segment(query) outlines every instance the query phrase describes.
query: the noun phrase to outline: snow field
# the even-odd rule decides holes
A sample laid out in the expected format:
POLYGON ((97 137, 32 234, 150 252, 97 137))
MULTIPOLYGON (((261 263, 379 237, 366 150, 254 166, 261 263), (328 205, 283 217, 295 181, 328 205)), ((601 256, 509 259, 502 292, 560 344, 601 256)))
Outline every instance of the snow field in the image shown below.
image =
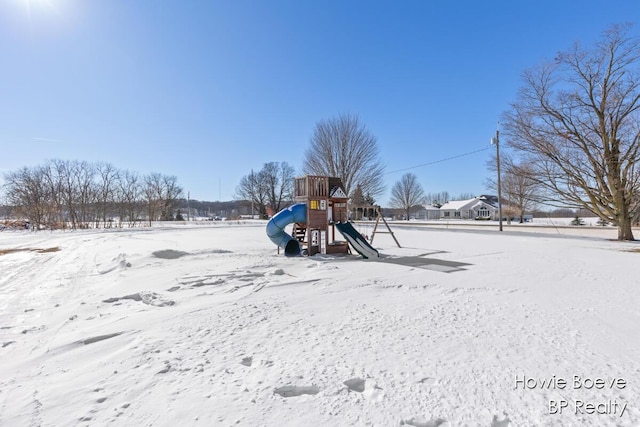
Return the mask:
POLYGON ((279 256, 260 225, 215 226, 115 231, 0 233, 0 249, 17 250, 0 256, 0 425, 320 425, 497 426, 554 425, 630 426, 640 424, 640 303, 637 242, 620 243, 597 237, 576 237, 539 233, 446 230, 393 226, 402 248, 397 248, 390 236, 377 235, 373 244, 385 257, 378 261, 363 261, 358 256, 295 258, 279 256), (573 388, 573 378, 624 379, 626 387, 573 388), (567 379, 567 387, 539 385, 553 378, 567 379), (551 402, 568 401, 562 413, 550 413, 551 402), (600 405, 590 414, 586 402, 600 405))

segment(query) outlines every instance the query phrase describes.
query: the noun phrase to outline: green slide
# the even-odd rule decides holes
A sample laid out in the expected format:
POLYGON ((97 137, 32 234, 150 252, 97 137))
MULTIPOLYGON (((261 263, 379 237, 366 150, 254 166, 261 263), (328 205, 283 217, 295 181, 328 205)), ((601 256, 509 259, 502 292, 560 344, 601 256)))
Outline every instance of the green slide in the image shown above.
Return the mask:
POLYGON ((369 244, 366 240, 353 226, 349 221, 344 223, 335 223, 335 226, 338 230, 355 250, 366 259, 379 257, 379 252, 369 244))

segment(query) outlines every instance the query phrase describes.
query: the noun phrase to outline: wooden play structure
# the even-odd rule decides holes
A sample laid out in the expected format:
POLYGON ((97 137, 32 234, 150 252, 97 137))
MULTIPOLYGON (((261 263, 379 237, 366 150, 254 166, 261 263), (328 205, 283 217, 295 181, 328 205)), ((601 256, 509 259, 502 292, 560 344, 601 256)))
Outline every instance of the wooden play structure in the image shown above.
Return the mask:
POLYGON ((348 197, 345 193, 341 179, 336 177, 318 176, 307 175, 302 177, 295 178, 294 189, 294 202, 306 204, 306 223, 294 223, 292 236, 300 242, 303 252, 310 256, 318 253, 331 254, 349 253, 349 246, 347 242, 342 240, 337 240, 335 224, 348 221, 347 207, 348 197))
MULTIPOLYGON (((364 259, 380 258, 380 254, 354 226, 349 220, 347 206, 348 198, 340 178, 308 175, 294 179, 294 204, 280 211, 269 220, 266 227, 266 232, 271 241, 284 251, 285 256, 293 256, 323 254, 343 254, 350 253, 350 248, 355 249, 364 259), (288 234, 285 230, 289 225, 293 226, 292 234, 288 234)), ((378 207, 376 209, 378 220, 382 219, 396 242, 400 246, 378 207)), ((378 231, 378 222, 376 222, 372 239, 378 231)))

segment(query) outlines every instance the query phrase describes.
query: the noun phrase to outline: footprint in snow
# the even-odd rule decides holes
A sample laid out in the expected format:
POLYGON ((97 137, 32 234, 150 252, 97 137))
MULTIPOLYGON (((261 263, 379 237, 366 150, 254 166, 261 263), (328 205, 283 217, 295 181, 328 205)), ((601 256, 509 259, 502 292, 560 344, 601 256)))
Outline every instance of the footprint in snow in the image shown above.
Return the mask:
POLYGON ((286 398, 291 397, 295 397, 300 396, 305 394, 314 395, 319 393, 319 388, 315 386, 285 386, 274 389, 274 393, 286 398))
POLYGON ((120 297, 113 297, 103 300, 103 302, 108 303, 114 303, 118 302, 122 300, 131 300, 141 302, 148 305, 156 306, 160 307, 171 306, 175 305, 175 301, 167 299, 158 294, 154 292, 146 291, 142 291, 137 293, 120 297))
POLYGON ((504 413, 505 416, 503 420, 498 420, 498 416, 494 414, 490 427, 509 427, 511 424, 511 420, 508 418, 506 413, 504 413))
POLYGON ((164 249, 166 250, 161 250, 153 252, 152 255, 156 257, 156 258, 167 259, 177 259, 184 256, 188 255, 190 255, 186 252, 170 249, 164 249))
POLYGON ((364 392, 365 388, 365 380, 357 377, 349 379, 343 382, 343 384, 347 386, 350 391, 353 391, 361 393, 364 392))
POLYGON ((399 423, 402 425, 409 425, 415 427, 437 427, 443 424, 446 420, 439 418, 428 420, 423 419, 425 418, 418 417, 414 417, 407 420, 404 420, 399 423))

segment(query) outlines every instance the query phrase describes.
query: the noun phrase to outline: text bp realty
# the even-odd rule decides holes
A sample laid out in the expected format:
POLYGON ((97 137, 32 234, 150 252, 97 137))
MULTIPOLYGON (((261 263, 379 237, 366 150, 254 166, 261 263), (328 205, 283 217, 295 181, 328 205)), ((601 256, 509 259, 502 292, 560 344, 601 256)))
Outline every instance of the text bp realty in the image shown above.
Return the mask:
MULTIPOLYGON (((515 375, 515 388, 528 390, 537 389, 556 389, 561 390, 568 389, 612 389, 621 390, 626 388, 627 383, 625 379, 621 378, 592 378, 575 375, 569 380, 563 377, 554 376, 546 378, 540 378, 528 377, 525 375, 515 375)), ((549 400, 549 414, 562 414, 565 409, 576 414, 608 414, 622 416, 626 409, 628 403, 619 403, 615 399, 597 403, 578 400, 570 402, 566 400, 549 400)))

